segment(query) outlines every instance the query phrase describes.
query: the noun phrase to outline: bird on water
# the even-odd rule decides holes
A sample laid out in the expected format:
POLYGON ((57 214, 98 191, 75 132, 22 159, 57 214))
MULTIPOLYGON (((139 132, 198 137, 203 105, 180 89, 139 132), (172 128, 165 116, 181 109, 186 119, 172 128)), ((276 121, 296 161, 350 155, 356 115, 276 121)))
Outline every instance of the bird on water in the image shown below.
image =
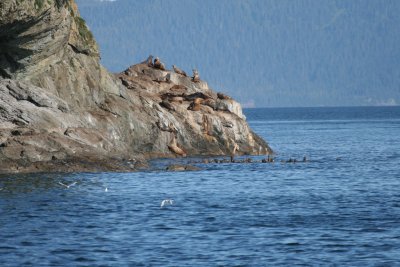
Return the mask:
POLYGON ((166 199, 162 201, 160 207, 160 208, 164 208, 162 207, 169 205, 173 205, 174 200, 172 199, 166 199))

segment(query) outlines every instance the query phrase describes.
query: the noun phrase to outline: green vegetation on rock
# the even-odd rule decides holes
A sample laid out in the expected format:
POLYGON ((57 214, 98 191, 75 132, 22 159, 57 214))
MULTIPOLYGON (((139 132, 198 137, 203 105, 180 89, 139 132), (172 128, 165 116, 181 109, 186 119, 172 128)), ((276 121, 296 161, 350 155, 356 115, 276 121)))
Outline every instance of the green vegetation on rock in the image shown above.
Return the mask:
POLYGON ((44 0, 35 0, 35 8, 40 10, 41 9, 43 8, 44 4, 44 0))
POLYGON ((93 35, 89 29, 87 27, 84 19, 80 17, 75 17, 75 21, 79 32, 79 34, 88 45, 92 44, 94 43, 94 39, 93 35))

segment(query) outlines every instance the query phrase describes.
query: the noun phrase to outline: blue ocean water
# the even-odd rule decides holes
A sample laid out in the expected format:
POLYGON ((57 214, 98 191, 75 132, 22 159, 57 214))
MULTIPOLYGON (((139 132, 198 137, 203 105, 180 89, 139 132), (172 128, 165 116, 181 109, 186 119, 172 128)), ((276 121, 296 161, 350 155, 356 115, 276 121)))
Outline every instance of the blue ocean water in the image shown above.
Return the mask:
MULTIPOLYGON (((0 175, 0 266, 294 266, 298 265, 311 266, 400 266, 400 107, 360 107, 356 108, 319 108, 251 109, 245 110, 249 123, 257 133, 266 139, 277 153, 275 163, 227 164, 197 165, 203 169, 197 172, 170 172, 152 171, 132 173, 95 173, 11 175, 0 175), (308 162, 286 163, 280 162, 292 158, 300 159, 307 156, 308 162), (174 199, 174 204, 160 208, 161 200, 174 199), (76 185, 66 188, 58 183, 71 183, 77 181, 76 185)), ((155 168, 163 168, 169 161, 153 161, 155 168)))

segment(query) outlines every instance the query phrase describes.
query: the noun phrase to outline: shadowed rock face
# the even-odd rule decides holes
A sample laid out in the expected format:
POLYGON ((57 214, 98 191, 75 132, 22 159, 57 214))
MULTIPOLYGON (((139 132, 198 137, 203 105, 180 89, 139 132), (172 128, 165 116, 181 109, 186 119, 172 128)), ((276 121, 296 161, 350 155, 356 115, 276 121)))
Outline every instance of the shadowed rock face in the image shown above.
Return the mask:
POLYGON ((82 19, 73 0, 42 1, 34 0, 3 0, 0 4, 0 77, 0 120, 0 172, 107 170, 132 170, 145 164, 145 158, 203 155, 221 155, 230 154, 235 144, 239 146, 238 154, 264 154, 272 152, 266 143, 249 129, 239 103, 228 97, 222 99, 203 81, 194 83, 191 79, 170 71, 165 71, 149 67, 147 63, 134 65, 122 73, 115 75, 110 74, 100 65, 97 45, 82 19))

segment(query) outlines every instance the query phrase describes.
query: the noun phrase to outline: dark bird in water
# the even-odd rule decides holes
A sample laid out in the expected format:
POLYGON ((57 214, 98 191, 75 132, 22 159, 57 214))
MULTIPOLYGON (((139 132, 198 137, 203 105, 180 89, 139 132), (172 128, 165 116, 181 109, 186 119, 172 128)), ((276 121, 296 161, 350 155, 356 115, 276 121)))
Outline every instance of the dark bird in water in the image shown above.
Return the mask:
POLYGON ((154 68, 156 68, 162 70, 166 70, 164 63, 163 64, 157 56, 154 61, 154 68))
POLYGON ((187 77, 187 76, 186 72, 179 68, 174 65, 172 65, 173 67, 174 72, 176 73, 184 76, 187 77))
POLYGON ((149 56, 146 60, 141 63, 143 64, 147 64, 148 67, 153 67, 153 57, 154 56, 150 55, 149 56))
POLYGON ((200 78, 199 73, 197 69, 193 69, 193 74, 192 81, 195 82, 200 82, 200 78))

